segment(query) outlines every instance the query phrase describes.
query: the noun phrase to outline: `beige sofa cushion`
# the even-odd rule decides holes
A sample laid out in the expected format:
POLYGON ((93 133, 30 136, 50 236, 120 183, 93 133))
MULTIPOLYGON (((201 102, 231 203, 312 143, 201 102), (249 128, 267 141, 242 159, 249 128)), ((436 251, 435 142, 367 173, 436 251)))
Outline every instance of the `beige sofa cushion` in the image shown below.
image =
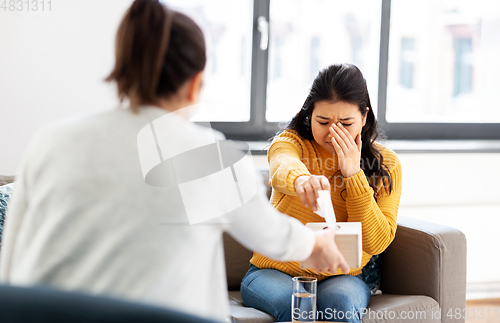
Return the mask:
POLYGON ((241 281, 249 268, 249 261, 253 254, 253 252, 247 249, 240 244, 236 241, 228 234, 224 232, 223 236, 225 257, 226 267, 226 272, 228 288, 230 291, 234 290, 239 291, 241 281))
MULTIPOLYGON (((392 295, 381 294, 383 295, 372 296, 369 305, 369 310, 363 318, 362 323, 369 323, 382 322, 397 323, 401 322, 432 323, 441 322, 438 315, 439 307, 438 303, 430 297, 424 296, 392 295)), ((233 322, 256 323, 274 322, 274 318, 270 315, 266 313, 250 307, 245 307, 241 299, 241 295, 239 291, 229 291, 230 308, 230 312, 233 322)))
POLYGON ((0 175, 0 186, 2 186, 13 182, 14 180, 14 176, 10 176, 0 175))

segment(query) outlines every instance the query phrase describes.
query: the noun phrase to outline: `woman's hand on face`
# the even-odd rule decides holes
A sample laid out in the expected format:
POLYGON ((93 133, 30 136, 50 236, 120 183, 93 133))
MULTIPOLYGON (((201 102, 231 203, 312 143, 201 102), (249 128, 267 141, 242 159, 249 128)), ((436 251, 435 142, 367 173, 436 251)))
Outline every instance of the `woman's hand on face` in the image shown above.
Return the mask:
POLYGON ((344 177, 347 178, 357 174, 360 170, 361 151, 362 143, 360 134, 357 135, 355 139, 352 136, 342 124, 338 123, 339 124, 333 124, 330 128, 330 135, 332 138, 332 143, 339 161, 339 167, 344 177))
POLYGON ((327 178, 324 176, 313 175, 309 176, 306 175, 297 177, 294 183, 295 190, 299 197, 302 203, 306 207, 311 207, 313 211, 317 211, 317 198, 319 197, 318 190, 326 190, 330 191, 330 184, 327 178))

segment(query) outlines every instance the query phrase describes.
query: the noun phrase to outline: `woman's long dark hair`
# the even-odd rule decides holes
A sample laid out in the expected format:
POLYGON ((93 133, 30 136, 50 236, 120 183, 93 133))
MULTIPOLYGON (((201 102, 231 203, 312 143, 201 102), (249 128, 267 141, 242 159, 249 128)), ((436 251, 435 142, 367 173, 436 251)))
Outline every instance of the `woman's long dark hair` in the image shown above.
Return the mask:
POLYGON ((200 27, 190 18, 179 12, 169 9, 157 0, 135 0, 122 19, 116 36, 115 53, 115 66, 105 81, 116 82, 120 100, 129 99, 132 110, 137 111, 138 104, 152 104, 173 94, 189 79, 205 69, 206 57, 206 51, 204 37, 200 27))
POLYGON ((288 125, 287 129, 294 130, 303 138, 309 140, 314 140, 311 127, 311 116, 316 102, 324 101, 331 102, 346 102, 354 104, 358 106, 362 116, 366 116, 366 123, 361 132, 362 147, 361 154, 361 168, 364 172, 370 185, 374 191, 375 198, 378 192, 378 185, 381 180, 388 194, 392 193, 392 181, 386 167, 383 162, 383 157, 379 150, 374 146, 374 142, 378 138, 379 134, 375 117, 371 104, 365 80, 361 72, 355 65, 349 64, 335 64, 324 69, 318 74, 313 83, 309 93, 301 109, 294 117, 288 125))

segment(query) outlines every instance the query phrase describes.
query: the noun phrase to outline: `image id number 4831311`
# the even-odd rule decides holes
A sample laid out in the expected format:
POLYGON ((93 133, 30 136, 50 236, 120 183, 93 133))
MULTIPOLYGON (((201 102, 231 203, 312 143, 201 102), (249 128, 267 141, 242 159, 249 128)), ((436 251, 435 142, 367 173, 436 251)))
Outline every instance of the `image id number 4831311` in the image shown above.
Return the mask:
POLYGON ((1 0, 0 10, 7 11, 15 12, 15 11, 19 12, 23 11, 27 12, 32 11, 30 12, 43 11, 51 11, 51 0, 5 0, 1 0))
POLYGON ((475 308, 471 310, 467 308, 462 309, 456 308, 455 310, 449 309, 445 316, 451 319, 478 319, 483 320, 481 319, 486 319, 490 320, 491 319, 495 320, 499 318, 499 314, 496 308, 492 309, 488 308, 484 309, 485 308, 475 308))

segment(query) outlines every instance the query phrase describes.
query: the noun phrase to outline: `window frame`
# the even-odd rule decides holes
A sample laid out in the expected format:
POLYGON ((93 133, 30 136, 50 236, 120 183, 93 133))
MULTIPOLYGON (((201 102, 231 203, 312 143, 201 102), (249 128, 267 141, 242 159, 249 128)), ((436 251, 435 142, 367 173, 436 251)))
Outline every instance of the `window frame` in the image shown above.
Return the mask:
POLYGON ((500 123, 400 123, 388 122, 386 118, 387 87, 388 71, 389 46, 391 7, 391 0, 382 0, 382 7, 380 49, 379 78, 378 106, 377 117, 379 126, 384 132, 387 139, 404 140, 496 140, 500 139, 500 123))
MULTIPOLYGON (((386 118, 387 89, 391 9, 391 0, 382 0, 381 17, 379 67, 377 118, 379 126, 387 139, 392 140, 500 140, 500 123, 400 123, 388 122, 386 118)), ((269 47, 265 50, 260 50, 260 33, 257 27, 257 18, 263 16, 269 23, 270 17, 270 0, 254 0, 253 7, 252 60, 251 73, 250 120, 246 122, 211 122, 212 127, 224 133, 228 139, 251 141, 258 141, 267 140, 280 129, 284 127, 287 123, 270 122, 266 121, 266 109, 269 47)))
POLYGON ((265 50, 260 49, 260 40, 261 36, 258 30, 257 21, 261 15, 269 22, 270 12, 270 0, 254 0, 253 9, 252 48, 251 71, 250 120, 245 122, 210 122, 212 127, 224 133, 228 139, 252 141, 268 140, 279 128, 278 122, 268 122, 265 115, 266 109, 268 66, 268 57, 269 47, 265 50))

